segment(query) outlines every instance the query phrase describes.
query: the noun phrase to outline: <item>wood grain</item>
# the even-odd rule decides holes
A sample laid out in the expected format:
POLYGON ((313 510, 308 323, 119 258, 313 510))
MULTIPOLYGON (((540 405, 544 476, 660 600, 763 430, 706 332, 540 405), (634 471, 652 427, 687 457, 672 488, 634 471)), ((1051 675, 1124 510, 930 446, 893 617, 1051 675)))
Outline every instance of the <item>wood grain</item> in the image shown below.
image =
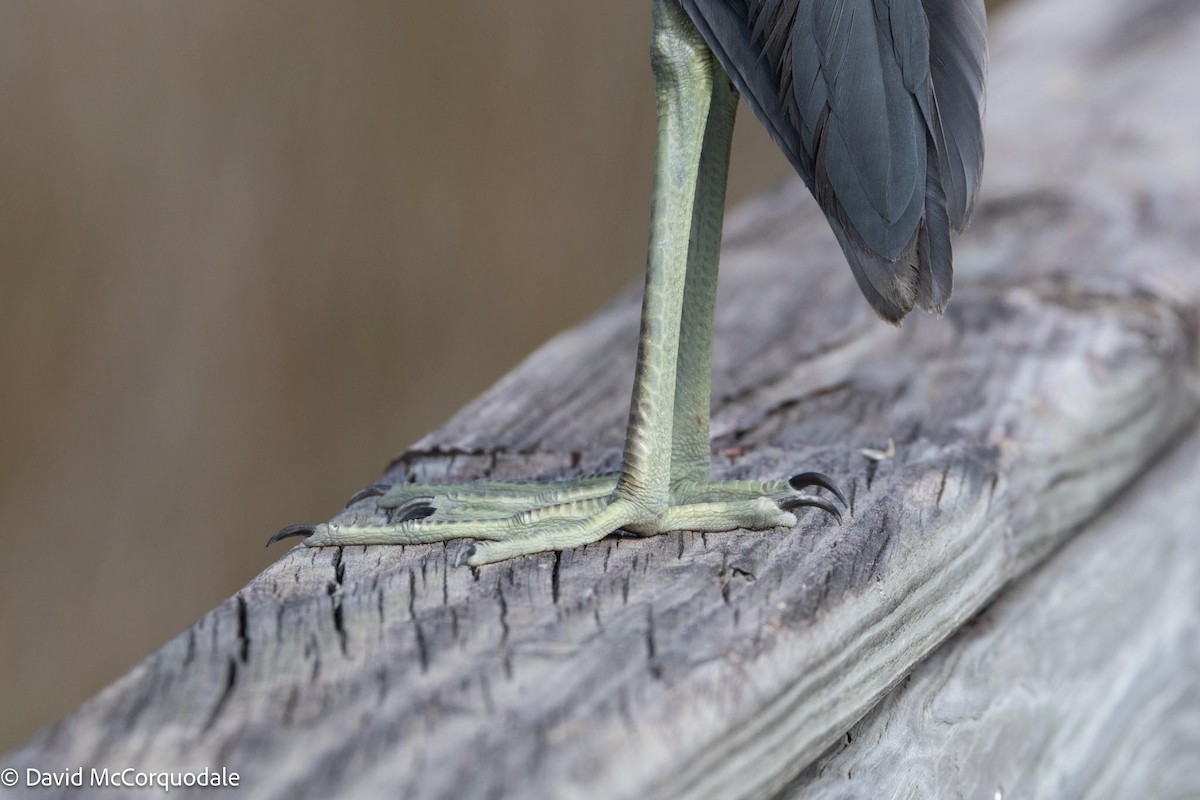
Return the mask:
MULTIPOLYGON (((1098 135, 1094 121, 1125 107, 1165 109, 1179 88, 1178 64, 1198 60, 1182 29, 1199 24, 1200 11, 1186 3, 1133 4, 1116 0, 1032 0, 995 28, 989 169, 974 228, 958 247, 959 284, 946 318, 919 317, 894 330, 872 320, 823 222, 795 183, 746 207, 731 220, 726 238, 714 370, 714 472, 720 476, 778 476, 815 467, 835 477, 850 493, 854 513, 841 528, 811 513, 792 531, 607 539, 593 546, 472 570, 448 568, 455 546, 296 550, 101 694, 9 757, 12 766, 132 765, 144 769, 226 766, 260 797, 764 797, 784 789, 941 644, 1095 517, 1181 437, 1200 409, 1196 211, 1200 188, 1198 112, 1178 111, 1162 129, 1140 127, 1133 144, 1121 114, 1098 135), (891 441, 895 455, 876 463, 859 452, 891 441)), ((389 481, 558 476, 613 468, 617 463, 632 371, 637 304, 631 293, 588 323, 553 340, 491 390, 390 465, 389 481)))
POLYGON ((1004 593, 998 601, 944 644, 829 752, 781 794, 793 800, 848 797, 1031 798, 1080 797, 1179 800, 1200 796, 1196 757, 1200 747, 1200 560, 1196 555, 1200 497, 1195 484, 1200 471, 1200 431, 1193 430, 1188 439, 1043 566, 1004 593))

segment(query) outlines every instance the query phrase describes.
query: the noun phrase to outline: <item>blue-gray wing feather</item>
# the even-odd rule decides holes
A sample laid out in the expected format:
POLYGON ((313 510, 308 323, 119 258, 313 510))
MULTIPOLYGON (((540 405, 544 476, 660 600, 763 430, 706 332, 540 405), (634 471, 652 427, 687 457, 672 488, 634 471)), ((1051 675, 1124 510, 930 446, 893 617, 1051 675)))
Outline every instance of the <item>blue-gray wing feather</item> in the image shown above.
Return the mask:
POLYGON ((952 276, 949 230, 965 226, 978 185, 983 156, 981 124, 986 47, 982 0, 679 0, 742 94, 818 200, 841 244, 863 293, 882 317, 897 322, 915 305, 939 311, 949 298, 952 276))
POLYGON ((946 186, 947 209, 955 230, 963 230, 968 222, 979 187, 984 155, 982 124, 987 63, 986 16, 982 0, 924 0, 923 4, 929 25, 931 46, 930 70, 936 110, 933 123, 943 180, 946 186))

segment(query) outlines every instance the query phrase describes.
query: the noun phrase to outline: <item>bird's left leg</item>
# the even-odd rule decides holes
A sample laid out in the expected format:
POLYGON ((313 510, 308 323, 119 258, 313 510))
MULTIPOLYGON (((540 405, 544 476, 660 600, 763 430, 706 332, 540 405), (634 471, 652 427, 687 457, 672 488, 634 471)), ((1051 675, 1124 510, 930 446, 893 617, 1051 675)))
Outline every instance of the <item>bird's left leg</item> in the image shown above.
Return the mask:
MULTIPOLYGON (((826 499, 800 491, 811 486, 824 487, 845 505, 845 498, 830 478, 819 473, 806 472, 782 480, 710 480, 711 355, 718 269, 732 137, 739 95, 722 71, 715 70, 691 224, 675 382, 670 475, 671 479, 670 506, 656 524, 662 530, 730 530, 738 528, 761 528, 763 519, 775 514, 782 525, 794 524, 790 514, 780 514, 806 506, 817 507, 840 519, 840 512, 826 499)), ((652 526, 640 532, 657 533, 652 526)))

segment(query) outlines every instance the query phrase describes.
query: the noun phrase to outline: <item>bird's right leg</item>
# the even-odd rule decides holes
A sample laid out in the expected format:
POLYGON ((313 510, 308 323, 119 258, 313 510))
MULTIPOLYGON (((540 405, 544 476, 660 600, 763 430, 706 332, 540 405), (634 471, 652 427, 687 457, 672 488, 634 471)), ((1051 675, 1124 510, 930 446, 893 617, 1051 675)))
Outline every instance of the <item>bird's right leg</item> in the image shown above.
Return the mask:
POLYGON ((718 69, 713 80, 689 238, 689 246, 676 373, 672 432, 670 506, 658 523, 666 530, 726 530, 737 527, 757 528, 762 515, 810 506, 819 508, 840 519, 840 512, 826 499, 800 491, 813 486, 825 488, 845 505, 845 498, 829 477, 813 472, 797 474, 788 479, 711 481, 710 419, 713 327, 728 172, 735 118, 739 96, 729 79, 718 69))

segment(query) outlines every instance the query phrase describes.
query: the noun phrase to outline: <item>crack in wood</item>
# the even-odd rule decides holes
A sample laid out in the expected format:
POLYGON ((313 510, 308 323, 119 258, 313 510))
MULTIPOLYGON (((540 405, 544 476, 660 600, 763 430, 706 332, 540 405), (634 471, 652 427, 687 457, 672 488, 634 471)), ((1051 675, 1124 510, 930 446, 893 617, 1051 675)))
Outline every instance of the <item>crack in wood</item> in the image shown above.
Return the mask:
POLYGON ((201 735, 207 734, 217 722, 224 710, 233 692, 237 681, 238 669, 237 661, 231 656, 226 662, 225 680, 221 691, 211 710, 209 717, 202 726, 200 730, 201 735))
POLYGON ((503 648, 507 644, 510 632, 507 618, 508 614, 508 604, 504 593, 502 584, 497 581, 496 589, 498 604, 500 632, 501 631, 500 643, 503 648))
POLYGON ((326 589, 331 608, 331 616, 339 648, 343 656, 347 656, 347 639, 348 635, 343 617, 343 582, 344 576, 343 547, 335 547, 332 565, 334 580, 327 582, 326 589))
POLYGON ((645 637, 645 641, 647 656, 648 669, 651 676, 654 680, 661 680, 663 676, 662 667, 658 660, 656 651, 657 647, 655 637, 655 626, 654 615, 652 606, 647 606, 647 611, 646 615, 647 619, 645 637))
MULTIPOLYGON (((553 563, 551 577, 551 586, 552 604, 557 606, 559 602, 559 590, 560 574, 562 555, 562 551, 554 551, 553 556, 553 563)), ((606 558, 605 566, 607 566, 607 553, 606 558)))
POLYGON ((407 608, 409 619, 413 627, 414 636, 421 673, 427 673, 429 669, 430 658, 423 628, 415 610, 415 603, 417 594, 416 585, 416 578, 414 569, 410 567, 408 571, 409 582, 408 589, 407 608))
POLYGON ((247 663, 249 659, 250 647, 250 638, 248 632, 248 613, 246 600, 242 591, 235 594, 237 610, 237 630, 236 635, 239 643, 238 656, 242 663, 247 663))

